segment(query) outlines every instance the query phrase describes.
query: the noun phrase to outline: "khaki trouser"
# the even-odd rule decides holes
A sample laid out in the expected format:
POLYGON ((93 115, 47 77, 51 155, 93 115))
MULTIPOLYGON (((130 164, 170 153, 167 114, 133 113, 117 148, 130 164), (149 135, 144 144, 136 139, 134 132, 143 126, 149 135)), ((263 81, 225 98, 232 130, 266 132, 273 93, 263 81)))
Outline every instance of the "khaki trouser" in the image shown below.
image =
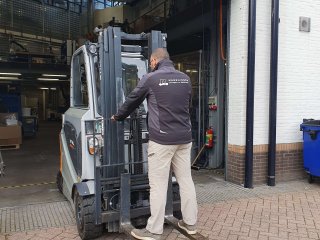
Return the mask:
POLYGON ((171 166, 179 185, 181 200, 181 209, 184 222, 190 225, 196 224, 197 218, 197 211, 198 213, 195 189, 191 174, 191 169, 190 156, 192 143, 177 145, 164 145, 149 141, 148 152, 148 172, 150 188, 150 203, 151 215, 148 221, 146 229, 152 233, 157 234, 162 234, 165 214, 165 208, 167 195, 167 191, 170 168, 171 166))

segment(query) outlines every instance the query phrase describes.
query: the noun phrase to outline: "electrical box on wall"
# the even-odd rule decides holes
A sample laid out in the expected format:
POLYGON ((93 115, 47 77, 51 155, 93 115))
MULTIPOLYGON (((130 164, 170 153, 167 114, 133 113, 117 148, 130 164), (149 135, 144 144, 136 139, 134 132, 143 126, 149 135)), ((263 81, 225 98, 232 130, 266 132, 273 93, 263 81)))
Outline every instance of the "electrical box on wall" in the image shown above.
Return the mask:
POLYGON ((310 32, 311 24, 311 18, 307 17, 300 17, 299 22, 299 31, 308 32, 310 32))
POLYGON ((210 96, 208 99, 208 105, 216 105, 217 100, 217 96, 210 96))
POLYGON ((211 96, 208 98, 208 102, 209 110, 214 111, 218 110, 217 109, 217 96, 211 96))

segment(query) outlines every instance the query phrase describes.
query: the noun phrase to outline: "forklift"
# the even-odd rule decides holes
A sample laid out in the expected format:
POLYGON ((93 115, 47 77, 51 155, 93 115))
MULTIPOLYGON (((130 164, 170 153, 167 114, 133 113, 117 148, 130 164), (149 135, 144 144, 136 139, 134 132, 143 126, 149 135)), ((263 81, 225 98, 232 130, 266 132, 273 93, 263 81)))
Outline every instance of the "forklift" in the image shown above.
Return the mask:
MULTIPOLYGON (((72 56, 71 65, 70 94, 70 107, 63 116, 60 137, 60 170, 57 176, 57 184, 59 189, 71 203, 74 209, 78 232, 81 239, 93 239, 102 235, 103 231, 112 232, 124 232, 129 236, 133 228, 145 225, 150 214, 149 197, 149 189, 147 170, 147 145, 148 141, 147 118, 147 105, 145 100, 124 122, 112 122, 111 117, 123 103, 126 96, 132 91, 144 74, 148 73, 148 59, 154 49, 166 47, 166 34, 157 31, 153 31, 147 34, 128 34, 123 32, 117 27, 110 27, 98 30, 98 43, 89 42, 78 48, 72 56)), ((184 234, 189 235, 177 226, 177 218, 181 218, 179 188, 174 176, 170 174, 168 181, 168 188, 166 212, 166 222, 172 225, 184 234)), ((188 236, 192 239, 204 239, 200 234, 188 236)))

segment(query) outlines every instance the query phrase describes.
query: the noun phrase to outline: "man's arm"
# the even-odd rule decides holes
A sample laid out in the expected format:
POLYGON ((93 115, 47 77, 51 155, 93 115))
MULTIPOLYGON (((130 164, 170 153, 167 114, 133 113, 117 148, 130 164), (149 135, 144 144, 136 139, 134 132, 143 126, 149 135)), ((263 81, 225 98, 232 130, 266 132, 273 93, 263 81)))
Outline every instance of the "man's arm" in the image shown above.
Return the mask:
POLYGON ((119 121, 121 121, 128 117, 137 107, 141 104, 148 94, 148 88, 146 85, 147 77, 143 77, 139 82, 135 89, 127 96, 125 101, 116 114, 112 116, 112 119, 119 121))

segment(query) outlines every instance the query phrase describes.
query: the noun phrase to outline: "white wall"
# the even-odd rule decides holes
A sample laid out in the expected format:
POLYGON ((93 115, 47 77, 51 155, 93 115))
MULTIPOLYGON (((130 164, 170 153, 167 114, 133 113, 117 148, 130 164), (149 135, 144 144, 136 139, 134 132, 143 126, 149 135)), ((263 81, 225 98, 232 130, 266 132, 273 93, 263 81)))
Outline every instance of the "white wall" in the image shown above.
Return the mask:
MULTIPOLYGON (((278 90, 277 129, 277 143, 289 143, 302 141, 302 133, 298 130, 303 118, 311 118, 320 119, 320 14, 320 1, 282 0, 280 6, 279 43, 278 90), (299 16, 311 17, 311 33, 299 32, 299 16)), ((247 63, 247 44, 248 0, 231 0, 230 42, 229 77, 229 109, 228 140, 229 144, 245 145, 246 101, 247 63)), ((269 106, 270 62, 270 41, 271 1, 257 1, 256 59, 255 86, 255 100, 254 145, 268 144, 269 106)))
POLYGON ((248 5, 247 0, 231 0, 230 29, 230 43, 228 67, 229 67, 229 81, 228 118, 228 144, 245 145, 245 134, 246 112, 246 93, 247 59, 247 37, 248 15, 248 5))
POLYGON ((278 88, 278 96, 277 143, 283 143, 298 142, 302 141, 302 134, 299 130, 299 126, 303 118, 311 118, 320 119, 320 14, 320 1, 301 0, 282 0, 280 7, 279 44, 279 68, 278 75, 279 79, 278 88), (311 32, 299 32, 299 16, 311 17, 311 32))
POLYGON ((270 64, 271 24, 271 1, 261 1, 257 0, 256 21, 256 52, 255 75, 255 92, 254 115, 254 140, 253 138, 254 145, 264 144, 268 144, 269 113, 269 106, 270 64))

